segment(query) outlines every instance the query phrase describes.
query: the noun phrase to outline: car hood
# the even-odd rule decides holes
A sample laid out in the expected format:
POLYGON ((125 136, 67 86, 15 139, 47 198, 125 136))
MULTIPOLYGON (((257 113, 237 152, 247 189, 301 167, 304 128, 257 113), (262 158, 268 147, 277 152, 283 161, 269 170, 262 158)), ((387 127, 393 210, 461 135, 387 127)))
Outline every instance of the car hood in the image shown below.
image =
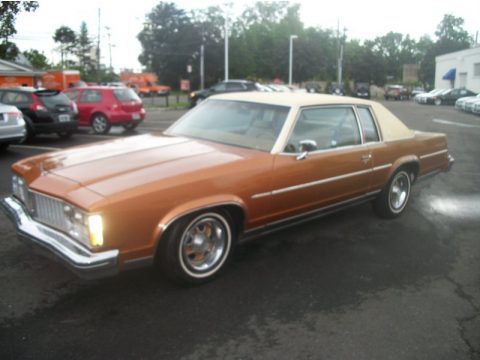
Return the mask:
POLYGON ((249 150, 179 137, 164 136, 147 134, 90 145, 52 153, 37 159, 35 165, 43 175, 52 175, 70 180, 104 197, 130 189, 163 180, 175 181, 175 178, 186 176, 194 172, 222 165, 243 159, 257 151, 249 150))

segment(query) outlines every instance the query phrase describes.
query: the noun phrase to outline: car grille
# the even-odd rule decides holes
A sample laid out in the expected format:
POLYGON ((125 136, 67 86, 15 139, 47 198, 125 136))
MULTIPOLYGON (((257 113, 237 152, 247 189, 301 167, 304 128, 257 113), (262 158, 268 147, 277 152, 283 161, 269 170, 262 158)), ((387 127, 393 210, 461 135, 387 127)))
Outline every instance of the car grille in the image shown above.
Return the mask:
POLYGON ((64 212, 64 202, 60 200, 34 192, 29 192, 30 211, 34 219, 40 222, 58 229, 63 231, 67 231, 68 227, 67 218, 64 212))

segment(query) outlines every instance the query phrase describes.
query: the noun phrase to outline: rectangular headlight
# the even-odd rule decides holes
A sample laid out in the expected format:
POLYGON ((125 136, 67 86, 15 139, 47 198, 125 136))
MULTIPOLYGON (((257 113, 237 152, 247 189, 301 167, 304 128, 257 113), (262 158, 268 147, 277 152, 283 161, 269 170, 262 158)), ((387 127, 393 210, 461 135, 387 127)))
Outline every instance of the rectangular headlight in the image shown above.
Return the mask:
POLYGON ((90 248, 103 246, 104 242, 103 237, 103 223, 102 216, 99 214, 90 215, 79 209, 71 205, 64 205, 64 212, 67 218, 68 228, 67 230, 68 234, 90 248))

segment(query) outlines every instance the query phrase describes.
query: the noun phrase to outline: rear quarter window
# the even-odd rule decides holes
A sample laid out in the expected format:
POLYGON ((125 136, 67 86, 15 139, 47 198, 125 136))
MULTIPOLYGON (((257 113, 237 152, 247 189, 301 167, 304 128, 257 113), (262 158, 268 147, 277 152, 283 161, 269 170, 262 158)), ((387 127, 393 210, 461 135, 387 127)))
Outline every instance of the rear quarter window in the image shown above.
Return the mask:
POLYGON ((136 93, 131 89, 126 88, 123 88, 119 89, 114 89, 113 92, 115 99, 119 101, 140 101, 140 99, 136 93))

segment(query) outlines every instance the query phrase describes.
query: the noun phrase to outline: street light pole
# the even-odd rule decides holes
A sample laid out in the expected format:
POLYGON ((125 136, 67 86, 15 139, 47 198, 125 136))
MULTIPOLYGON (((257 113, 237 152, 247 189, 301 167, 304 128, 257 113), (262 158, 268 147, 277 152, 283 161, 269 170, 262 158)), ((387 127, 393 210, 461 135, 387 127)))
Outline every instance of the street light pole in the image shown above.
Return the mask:
POLYGON ((229 79, 229 41, 228 36, 229 38, 229 32, 228 15, 226 15, 225 20, 225 46, 224 44, 225 50, 225 59, 224 57, 225 63, 225 81, 228 81, 229 79))
POLYGON ((292 74, 293 56, 293 40, 298 38, 298 36, 296 35, 290 35, 289 57, 289 81, 288 83, 290 87, 292 84, 292 74))

